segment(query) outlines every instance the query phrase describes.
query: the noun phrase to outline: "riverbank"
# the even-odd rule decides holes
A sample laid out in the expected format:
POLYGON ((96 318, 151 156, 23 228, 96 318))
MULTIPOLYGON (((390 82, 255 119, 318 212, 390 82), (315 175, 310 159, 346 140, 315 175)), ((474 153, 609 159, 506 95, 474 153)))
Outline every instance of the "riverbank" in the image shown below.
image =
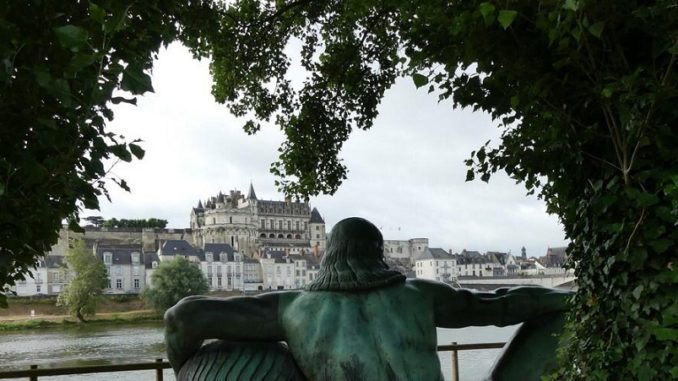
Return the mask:
POLYGON ((76 318, 68 315, 49 315, 32 317, 20 316, 8 316, 0 317, 0 334, 4 332, 14 332, 24 330, 29 330, 47 328, 98 325, 111 325, 128 324, 152 322, 162 322, 162 315, 152 310, 136 310, 138 311, 100 313, 94 316, 88 318, 87 322, 83 323, 79 322, 76 318))

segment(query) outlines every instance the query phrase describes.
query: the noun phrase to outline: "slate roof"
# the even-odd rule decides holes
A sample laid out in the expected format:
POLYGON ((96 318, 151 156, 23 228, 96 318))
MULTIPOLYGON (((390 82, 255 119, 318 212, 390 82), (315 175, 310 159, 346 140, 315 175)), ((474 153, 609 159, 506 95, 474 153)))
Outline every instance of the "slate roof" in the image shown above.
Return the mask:
POLYGON ((140 254, 140 263, 145 263, 144 254, 141 245, 98 245, 96 249, 96 257, 103 262, 104 258, 104 253, 109 252, 112 254, 111 263, 113 265, 132 265, 132 253, 135 252, 140 254))
POLYGON ((48 255, 38 260, 40 267, 47 268, 57 268, 65 266, 65 262, 64 257, 56 255, 48 255))
POLYGON ((258 200, 257 199, 253 186, 253 185, 250 181, 250 185, 248 194, 247 199, 256 200, 258 200))
POLYGON ((498 252, 487 252, 486 255, 488 258, 490 262, 495 262, 505 266, 508 260, 508 253, 498 252))
POLYGON ((317 208, 314 207, 311 212, 310 221, 308 222, 313 223, 320 223, 324 224, 325 223, 317 208))
POLYGON ((152 264, 154 261, 158 263, 160 262, 158 255, 154 252, 149 252, 151 253, 145 253, 144 256, 144 260, 145 268, 148 269, 152 269, 152 264))
POLYGON ((255 259, 245 255, 244 257, 243 255, 243 262, 246 263, 259 263, 259 261, 255 259))
POLYGON ((285 255, 285 251, 280 250, 266 249, 264 252, 264 257, 268 257, 270 254, 270 258, 276 259, 279 258, 283 258, 285 255))
POLYGON ((431 259, 439 259, 444 260, 455 259, 455 257, 447 252, 443 249, 439 248, 427 248, 416 260, 431 259))
POLYGON ((162 255, 167 255, 165 256, 173 255, 198 256, 200 251, 192 246, 187 241, 183 240, 167 240, 162 243, 160 250, 162 255))
POLYGON ((206 243, 202 252, 207 253, 211 252, 214 256, 214 260, 219 260, 219 256, 222 252, 227 254, 227 260, 231 262, 234 261, 234 253, 235 251, 231 245, 224 243, 206 243))

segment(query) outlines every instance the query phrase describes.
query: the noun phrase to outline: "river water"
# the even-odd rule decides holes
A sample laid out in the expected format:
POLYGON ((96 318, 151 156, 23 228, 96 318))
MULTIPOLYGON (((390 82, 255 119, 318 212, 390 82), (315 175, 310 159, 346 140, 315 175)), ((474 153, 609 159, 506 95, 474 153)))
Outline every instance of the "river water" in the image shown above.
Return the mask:
MULTIPOLYGON (((53 328, 0 334, 0 370, 26 369, 32 364, 38 364, 40 368, 111 364, 152 361, 158 358, 165 358, 162 325, 150 324, 123 326, 86 325, 81 327, 53 328)), ((441 345, 453 342, 464 343, 502 342, 508 340, 518 326, 500 328, 496 327, 472 327, 461 329, 439 329, 437 342, 441 345)), ((460 381, 480 381, 499 354, 499 350, 476 350, 459 352, 460 381)), ((49 377, 41 377, 40 380, 55 381, 81 380, 104 381, 112 380, 121 381, 154 380, 154 371, 142 371, 49 377)), ((442 370, 446 380, 451 380, 451 352, 440 352, 442 370)), ((171 370, 165 370, 165 380, 175 380, 171 370)))

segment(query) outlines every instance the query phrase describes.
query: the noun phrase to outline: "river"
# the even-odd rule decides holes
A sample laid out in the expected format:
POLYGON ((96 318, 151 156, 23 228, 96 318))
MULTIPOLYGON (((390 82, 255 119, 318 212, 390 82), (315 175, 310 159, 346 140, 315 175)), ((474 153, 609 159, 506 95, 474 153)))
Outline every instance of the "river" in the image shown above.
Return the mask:
MULTIPOLYGON (((71 366, 112 364, 151 361, 165 357, 162 326, 157 324, 151 324, 120 326, 86 325, 78 327, 51 328, 0 334, 0 370, 26 369, 32 364, 38 364, 41 368, 71 366)), ((502 328, 494 327, 472 327, 461 329, 439 329, 438 334, 439 345, 455 342, 462 343, 504 342, 515 332, 516 326, 502 328)), ((460 381, 479 381, 486 373, 498 354, 500 350, 476 350, 459 352, 460 381)), ((127 372, 49 377, 41 377, 40 380, 53 381, 87 380, 96 381, 112 380, 121 381, 154 380, 154 371, 127 372)), ((451 367, 450 352, 440 352, 442 370, 446 380, 451 380, 451 367)), ((171 370, 165 370, 165 380, 175 380, 171 370)))

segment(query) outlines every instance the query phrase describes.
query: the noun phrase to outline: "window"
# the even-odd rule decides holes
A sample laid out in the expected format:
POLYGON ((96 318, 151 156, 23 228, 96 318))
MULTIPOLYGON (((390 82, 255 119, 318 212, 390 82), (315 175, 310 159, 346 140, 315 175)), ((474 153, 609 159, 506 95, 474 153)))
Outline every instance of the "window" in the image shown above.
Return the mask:
POLYGON ((36 285, 36 291, 37 293, 41 293, 41 285, 36 285))
POLYGON ((222 276, 219 275, 217 278, 217 286, 220 287, 222 286, 222 276))
POLYGON ((296 230, 299 230, 299 221, 297 221, 295 222, 296 230))
POLYGON ((122 288, 122 279, 116 279, 116 288, 119 290, 123 289, 122 288))
POLYGON ((106 253, 104 253, 104 261, 107 265, 108 264, 112 263, 112 254, 108 252, 106 253))
POLYGON ((132 253, 131 255, 132 259, 132 263, 136 264, 140 263, 140 254, 138 253, 132 253))
POLYGON ((261 221, 261 228, 264 229, 265 229, 265 221, 263 218, 261 221))
POLYGON ((216 224, 216 220, 213 216, 212 220, 212 224, 216 224))
POLYGON ((229 217, 229 223, 232 224, 233 222, 233 218, 231 217, 229 217))
POLYGON ((316 234, 316 239, 319 239, 319 234, 316 234))
POLYGON ((283 221, 281 220, 279 220, 279 225, 278 223, 279 227, 279 230, 283 230, 283 221))
POLYGON ((273 231, 275 229, 274 222, 274 220, 272 219, 270 219, 270 227, 273 231))
POLYGON ((139 289, 140 287, 140 283, 139 279, 134 279, 134 287, 135 289, 139 289))
POLYGON ((291 230, 291 221, 287 221, 287 230, 291 230))
POLYGON ((213 253, 209 252, 210 253, 206 253, 205 256, 207 262, 212 262, 213 260, 213 253))
POLYGON ((135 276, 139 276, 140 274, 140 266, 136 265, 134 265, 133 268, 133 275, 135 276))
POLYGON ((319 226, 317 225, 315 227, 317 232, 319 230, 319 226))
POLYGON ((112 288, 111 283, 111 279, 109 279, 111 278, 107 279, 107 287, 108 289, 112 288))

